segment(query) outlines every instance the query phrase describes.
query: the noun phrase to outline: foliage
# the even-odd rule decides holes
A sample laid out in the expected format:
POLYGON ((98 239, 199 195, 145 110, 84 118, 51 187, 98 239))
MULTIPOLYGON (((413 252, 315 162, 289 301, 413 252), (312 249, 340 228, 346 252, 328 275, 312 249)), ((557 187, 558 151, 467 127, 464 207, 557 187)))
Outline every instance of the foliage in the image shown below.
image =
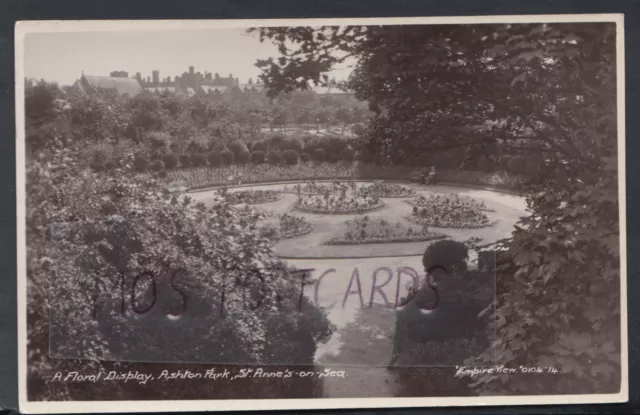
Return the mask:
POLYGON ((327 158, 326 151, 322 148, 316 148, 312 154, 313 156, 313 160, 317 162, 322 162, 326 160, 327 158))
POLYGON ((162 160, 154 160, 151 164, 150 168, 151 168, 152 171, 159 172, 165 169, 165 166, 162 160))
POLYGON ((468 248, 464 243, 450 240, 443 240, 434 243, 428 246, 423 256, 423 264, 425 271, 429 271, 433 267, 439 266, 445 268, 450 275, 458 274, 459 275, 467 270, 468 248))
POLYGON ((256 164, 261 164, 265 162, 265 155, 264 151, 258 150, 254 150, 251 154, 251 161, 256 164))
POLYGON ((190 155, 191 165, 195 167, 197 167, 205 165, 207 161, 207 159, 203 153, 194 153, 190 155))
POLYGON ((296 150, 288 149, 290 150, 285 150, 282 154, 282 158, 285 163, 289 165, 293 165, 298 164, 299 160, 299 155, 297 151, 296 150))
POLYGON ((235 157, 233 152, 227 148, 225 148, 220 154, 222 161, 223 165, 232 165, 235 157))
POLYGON ((305 152, 304 152, 300 154, 300 161, 303 162, 307 162, 311 160, 309 153, 305 152))
POLYGON ((142 172, 146 171, 149 165, 149 162, 147 158, 142 154, 137 154, 134 160, 134 164, 136 171, 141 172, 142 172))
POLYGON ((170 170, 176 168, 178 165, 178 156, 174 153, 168 153, 163 157, 163 161, 166 168, 166 169, 170 170))
POLYGON ((278 165, 282 162, 282 157, 280 153, 272 150, 267 155, 267 160, 270 165, 278 165))
POLYGON ((221 165, 222 163, 222 158, 220 154, 216 152, 213 151, 208 154, 207 158, 209 165, 213 167, 217 167, 221 165))

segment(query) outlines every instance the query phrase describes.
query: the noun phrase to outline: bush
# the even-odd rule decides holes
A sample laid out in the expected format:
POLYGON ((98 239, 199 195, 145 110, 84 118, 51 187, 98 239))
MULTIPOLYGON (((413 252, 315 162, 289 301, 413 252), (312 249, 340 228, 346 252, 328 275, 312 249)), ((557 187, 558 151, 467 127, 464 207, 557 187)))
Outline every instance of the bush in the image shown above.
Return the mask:
POLYGON ((256 164, 261 164, 265 162, 265 155, 264 151, 260 150, 256 150, 251 153, 251 161, 256 164))
POLYGON ((338 162, 341 158, 341 154, 338 152, 333 152, 329 154, 328 158, 329 162, 334 163, 338 162))
POLYGON ((319 162, 321 162, 326 161, 327 157, 326 152, 323 148, 316 148, 313 153, 313 160, 319 162))
POLYGON ((299 160, 299 156, 298 152, 292 149, 288 149, 290 150, 285 150, 282 154, 282 158, 285 163, 289 165, 293 165, 298 164, 299 160))
POLYGON ((192 166, 198 167, 202 166, 206 164, 206 159, 203 153, 195 153, 190 156, 192 166))
POLYGON ((499 163, 500 167, 504 170, 509 170, 511 161, 513 159, 512 156, 508 155, 504 155, 499 158, 499 163))
POLYGON ((179 159, 181 167, 185 168, 190 166, 191 164, 191 159, 189 155, 187 154, 181 154, 179 157, 179 159))
POLYGON ((280 149, 283 141, 284 141, 284 136, 280 134, 275 134, 268 138, 267 143, 266 141, 267 146, 268 144, 269 150, 274 149, 280 149))
POLYGON ((227 148, 224 142, 220 141, 216 141, 210 148, 212 152, 220 153, 226 149, 228 149, 227 148))
POLYGON ((98 172, 105 170, 105 165, 102 161, 98 160, 95 160, 90 163, 90 166, 93 171, 98 172))
POLYGON ((224 165, 229 165, 233 164, 234 160, 234 154, 231 150, 227 149, 224 149, 220 154, 222 161, 224 165))
POLYGON ((207 157, 209 165, 215 167, 219 167, 222 163, 222 159, 220 154, 216 152, 210 152, 207 157))
POLYGON ((164 162, 163 164, 162 160, 156 160, 151 163, 151 170, 152 170, 156 172, 162 171, 165 167, 164 162))
POLYGON ((525 168, 526 163, 526 159, 522 157, 513 157, 509 162, 509 172, 513 173, 518 175, 523 173, 525 168))
POLYGON ((342 151, 342 155, 341 153, 342 160, 349 162, 352 162, 354 159, 355 154, 353 150, 349 147, 347 145, 342 151))
POLYGON ((104 165, 104 170, 108 170, 107 171, 115 169, 117 166, 117 164, 112 160, 108 160, 104 165))
POLYGON ((251 148, 251 152, 260 151, 265 152, 266 150, 266 143, 262 140, 258 140, 251 143, 251 145, 250 150, 251 148))
POLYGON ((358 153, 357 160, 363 163, 368 164, 372 163, 374 158, 372 153, 369 151, 365 149, 366 150, 362 150, 358 153))
POLYGON ((234 162, 239 164, 243 164, 249 161, 250 155, 249 149, 246 144, 243 140, 236 140, 229 144, 229 150, 233 151, 234 157, 234 162))
POLYGON ((245 164, 249 162, 250 160, 251 153, 247 151, 248 152, 241 152, 236 155, 234 155, 234 160, 236 164, 245 164))
POLYGON ((307 162, 311 160, 311 156, 306 152, 304 152, 300 154, 300 161, 303 162, 307 162))
POLYGON ((170 170, 176 168, 178 164, 178 158, 176 154, 172 153, 169 153, 165 155, 163 159, 165 168, 170 170))
POLYGON ((285 150, 294 150, 298 153, 300 153, 304 147, 304 144, 303 140, 298 138, 293 138, 295 139, 290 139, 284 140, 281 144, 281 148, 285 150))
POLYGON ((450 240, 442 240, 428 246, 423 257, 423 266, 427 272, 432 266, 440 266, 445 268, 450 273, 457 273, 467 271, 468 248, 463 243, 450 240))
POLYGON ((280 153, 275 151, 272 151, 268 153, 267 158, 268 163, 272 165, 277 165, 281 163, 281 157, 280 153))
POLYGON ((135 156, 134 160, 134 164, 135 170, 139 172, 143 172, 146 171, 149 165, 149 162, 145 156, 141 154, 139 154, 135 156))

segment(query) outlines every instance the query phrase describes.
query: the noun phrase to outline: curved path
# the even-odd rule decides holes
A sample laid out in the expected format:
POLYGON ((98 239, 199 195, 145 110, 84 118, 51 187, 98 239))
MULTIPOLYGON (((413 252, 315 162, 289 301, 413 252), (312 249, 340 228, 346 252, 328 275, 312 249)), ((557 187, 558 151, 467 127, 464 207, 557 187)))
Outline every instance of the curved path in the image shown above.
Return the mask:
MULTIPOLYGON (((314 227, 313 232, 307 235, 279 242, 275 247, 276 253, 298 269, 315 269, 311 273, 312 278, 321 280, 306 288, 305 294, 326 310, 329 320, 338 328, 328 343, 319 345, 316 355, 317 363, 326 367, 344 367, 351 376, 350 380, 327 378, 324 383, 326 397, 395 396, 394 375, 384 368, 390 358, 395 320, 393 308, 397 298, 405 295, 413 280, 411 276, 400 270, 413 269, 419 278, 423 278, 422 254, 429 242, 329 246, 322 243, 342 231, 344 221, 362 215, 318 215, 295 211, 295 215, 306 217, 314 227)), ((455 193, 482 201, 496 212, 486 212, 489 219, 499 221, 493 226, 471 230, 429 227, 435 231, 449 235, 450 239, 463 241, 473 237, 483 238, 481 243, 491 243, 508 236, 519 218, 526 215, 526 205, 523 198, 493 191, 446 186, 424 186, 402 183, 415 189, 419 194, 440 193, 455 193)), ((390 221, 401 221, 411 224, 403 218, 413 208, 404 201, 410 198, 384 198, 386 209, 368 213, 370 217, 381 216, 390 221)), ((297 199, 295 194, 283 194, 279 201, 257 205, 258 208, 277 213, 292 212, 297 199)), ((237 191, 252 189, 283 190, 284 184, 240 186, 228 190, 237 191)), ((214 189, 189 193, 191 197, 206 204, 211 203, 214 189)))

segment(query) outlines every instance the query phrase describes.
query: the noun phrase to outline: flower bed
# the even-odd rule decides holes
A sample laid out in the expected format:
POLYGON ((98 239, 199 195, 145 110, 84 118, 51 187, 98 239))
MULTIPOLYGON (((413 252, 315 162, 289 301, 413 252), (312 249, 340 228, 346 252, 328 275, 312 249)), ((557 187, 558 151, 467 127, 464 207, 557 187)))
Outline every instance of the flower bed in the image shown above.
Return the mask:
POLYGON ((408 204, 419 207, 428 207, 435 203, 442 204, 451 204, 455 205, 462 204, 481 211, 494 212, 494 209, 487 206, 484 201, 479 201, 468 196, 460 196, 456 194, 446 194, 432 194, 428 197, 421 195, 418 197, 407 201, 408 204))
POLYGON ((282 239, 289 239, 305 235, 312 232, 313 228, 310 222, 305 218, 296 216, 289 214, 276 215, 272 213, 265 213, 265 223, 263 227, 263 234, 271 238, 275 241, 282 239))
POLYGON ((452 197, 433 196, 419 198, 421 206, 417 206, 415 201, 406 201, 413 205, 413 212, 406 217, 409 221, 421 224, 439 227, 454 228, 480 228, 490 226, 494 224, 481 210, 477 204, 470 203, 463 199, 452 197))
POLYGON ((342 195, 340 196, 332 195, 328 192, 323 195, 305 195, 300 197, 296 205, 296 209, 304 212, 324 214, 347 214, 362 213, 380 209, 386 205, 377 197, 364 196, 342 195))
POLYGON ((418 193, 413 189, 403 185, 377 182, 373 184, 361 187, 359 190, 361 192, 366 192, 377 196, 383 198, 399 198, 410 197, 414 196, 418 193))
POLYGON ((242 203, 249 204, 258 204, 278 201, 281 196, 279 192, 270 190, 251 190, 232 192, 228 192, 223 189, 224 197, 229 204, 238 204, 242 203))
POLYGON ((432 232, 425 226, 415 228, 406 226, 397 221, 394 225, 383 218, 375 218, 371 219, 367 216, 345 221, 346 228, 343 234, 326 242, 327 245, 345 245, 362 244, 385 243, 414 242, 426 241, 445 238, 446 235, 432 232))

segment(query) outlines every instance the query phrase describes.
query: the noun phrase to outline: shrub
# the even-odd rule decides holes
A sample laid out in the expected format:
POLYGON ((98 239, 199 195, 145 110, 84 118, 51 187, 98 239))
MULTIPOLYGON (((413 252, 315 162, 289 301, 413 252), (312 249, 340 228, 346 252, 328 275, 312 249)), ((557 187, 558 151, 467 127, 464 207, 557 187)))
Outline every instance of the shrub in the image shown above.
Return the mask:
POLYGON ((477 161, 478 170, 484 172, 491 172, 493 169, 493 165, 487 158, 483 157, 477 161))
POLYGON ((343 160, 348 162, 352 162, 354 159, 355 154, 353 150, 349 147, 347 145, 342 151, 342 155, 341 153, 342 159, 343 160))
POLYGON ((281 144, 281 148, 287 150, 294 150, 298 153, 300 153, 304 147, 304 143, 303 140, 298 138, 293 138, 295 139, 290 139, 284 140, 281 144))
POLYGON ((222 161, 224 165, 229 165, 233 164, 234 160, 234 154, 231 150, 227 149, 224 149, 220 154, 222 161))
POLYGON ((203 153, 195 153, 190 156, 192 166, 198 167, 206 164, 206 159, 203 153))
POLYGON ((164 162, 163 164, 162 160, 156 160, 151 163, 151 170, 155 171, 156 172, 162 171, 165 167, 164 162))
POLYGON ((467 267, 468 249, 465 244, 456 241, 448 240, 442 240, 428 246, 423 257, 423 266, 427 272, 432 266, 442 266, 450 273, 457 273, 466 271, 467 267))
POLYGON ((346 140, 342 138, 338 137, 331 137, 327 138, 328 143, 328 147, 327 150, 329 153, 333 153, 340 154, 344 148, 348 145, 346 140))
POLYGON ((215 167, 221 166, 222 160, 220 153, 214 152, 213 151, 209 153, 207 157, 209 165, 215 167))
POLYGON ((321 162, 326 161, 327 155, 326 156, 326 151, 322 148, 316 148, 313 153, 313 157, 314 161, 321 162))
POLYGON ((508 155, 504 155, 499 158, 499 163, 500 167, 504 170, 509 170, 511 161, 513 159, 512 156, 508 155))
POLYGON ((149 163, 149 162, 145 156, 141 154, 139 154, 135 156, 134 160, 134 164, 135 170, 139 172, 143 172, 147 170, 149 163))
POLYGON ((272 151, 268 153, 267 158, 268 163, 272 165, 277 165, 281 163, 281 157, 280 153, 275 151, 272 151))
POLYGON ((306 152, 304 152, 300 154, 300 161, 303 162, 307 162, 311 160, 311 156, 306 152))
POLYGON ((165 155, 163 159, 165 168, 168 169, 173 169, 177 167, 178 163, 178 158, 176 154, 174 153, 169 153, 165 155))
POLYGON ((105 164, 101 161, 99 160, 95 160, 90 163, 90 168, 96 172, 99 172, 105 170, 105 164))
POLYGON ((341 154, 338 152, 333 152, 329 154, 328 158, 329 162, 334 163, 338 162, 341 158, 341 154))
POLYGON ((224 142, 220 141, 216 141, 212 146, 210 146, 211 151, 218 153, 220 153, 226 149, 227 148, 224 142))
POLYGON ((251 152, 259 151, 263 151, 262 152, 266 151, 266 143, 262 140, 258 140, 251 143, 251 148, 250 146, 251 152))
POLYGON ((190 166, 191 164, 191 160, 189 155, 187 154, 181 154, 179 157, 179 159, 181 167, 185 168, 190 166))
POLYGON ((522 157, 513 157, 509 162, 509 170, 511 173, 518 174, 523 174, 526 163, 526 159, 522 157))
POLYGON ((275 134, 268 138, 267 143, 266 143, 269 147, 270 151, 272 149, 280 149, 281 145, 284 140, 284 136, 280 134, 275 134))
POLYGON ((249 161, 250 155, 249 149, 246 144, 243 140, 236 140, 229 144, 229 150, 233 151, 234 157, 234 162, 236 163, 243 164, 249 161))
POLYGON ((285 163, 289 165, 293 165, 298 164, 299 160, 299 155, 297 151, 292 149, 288 149, 290 150, 285 150, 282 154, 282 158, 285 163))
POLYGON ((358 153, 357 160, 361 162, 367 164, 372 163, 374 158, 372 153, 369 151, 365 149, 366 150, 362 150, 358 153))
POLYGON ((107 170, 112 170, 116 168, 117 166, 117 164, 112 160, 108 160, 104 165, 104 169, 107 170))
POLYGON ((264 151, 260 150, 256 150, 251 153, 251 161, 256 164, 261 164, 265 162, 265 155, 264 151))

